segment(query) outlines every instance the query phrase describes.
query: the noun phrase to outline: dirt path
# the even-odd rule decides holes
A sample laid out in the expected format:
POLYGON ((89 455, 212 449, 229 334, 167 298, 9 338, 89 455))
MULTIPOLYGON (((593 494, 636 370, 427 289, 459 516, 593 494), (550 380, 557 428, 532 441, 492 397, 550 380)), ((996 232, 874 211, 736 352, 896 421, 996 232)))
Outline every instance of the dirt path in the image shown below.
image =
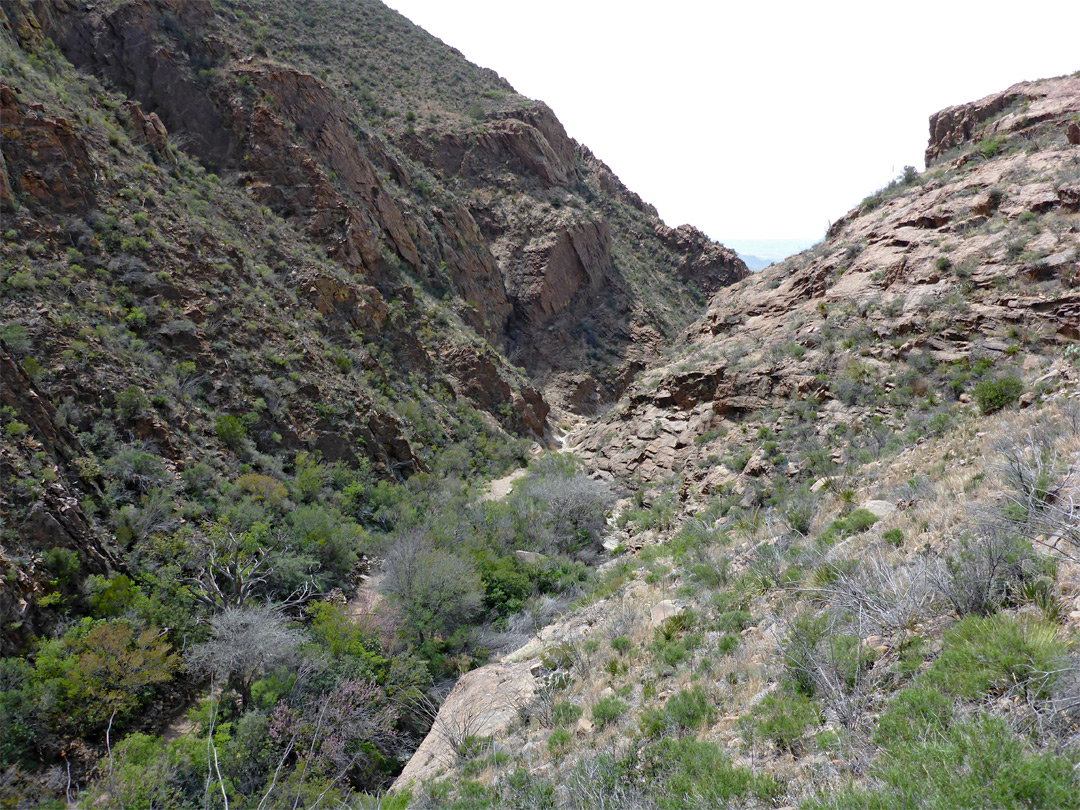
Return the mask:
POLYGON ((523 477, 527 473, 527 468, 519 468, 501 478, 492 480, 487 491, 481 498, 482 500, 491 501, 501 500, 505 497, 512 491, 514 482, 523 477))

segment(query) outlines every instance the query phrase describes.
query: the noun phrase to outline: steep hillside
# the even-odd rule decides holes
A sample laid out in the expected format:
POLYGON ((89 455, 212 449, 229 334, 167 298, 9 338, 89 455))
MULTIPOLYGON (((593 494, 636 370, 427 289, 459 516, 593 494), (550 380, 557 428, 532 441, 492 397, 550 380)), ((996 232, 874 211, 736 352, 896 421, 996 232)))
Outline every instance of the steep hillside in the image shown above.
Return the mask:
MULTIPOLYGON (((745 274, 741 261, 691 228, 668 229, 586 149, 570 140, 553 114, 377 3, 280 4, 273 35, 245 3, 13 3, 5 6, 4 165, 0 196, 5 212, 5 338, 11 366, 31 366, 30 378, 11 374, 12 421, 38 424, 20 403, 30 398, 61 411, 49 417, 83 435, 110 424, 126 443, 150 442, 172 476, 205 462, 208 447, 227 469, 244 460, 244 446, 270 459, 316 450, 327 463, 369 458, 377 474, 401 476, 432 467, 438 447, 475 444, 476 433, 546 437, 549 402, 585 410, 613 397, 693 311, 685 302, 745 274), (243 422, 224 439, 232 419, 243 422)), ((55 439, 51 430, 26 434, 27 449, 7 448, 19 472, 9 526, 49 525, 70 511, 74 527, 37 536, 29 547, 91 548, 107 557, 104 529, 78 504, 106 483, 98 469, 114 453, 112 439, 55 439)))
POLYGON ((1025 84, 933 116, 926 172, 906 171, 834 225, 823 243, 751 277, 736 255, 689 226, 669 228, 590 151, 568 137, 553 112, 373 0, 13 0, 0 6, 0 656, 0 806, 152 808, 368 808, 1065 807, 1080 805, 1080 514, 1080 75, 1025 84))
POLYGON ((247 719, 231 750, 234 799, 312 789, 311 758, 269 725, 300 716, 317 724, 305 743, 328 746, 314 781, 348 793, 386 786, 431 724, 430 711, 448 681, 504 644, 507 627, 542 623, 590 588, 609 488, 587 480, 575 464, 553 462, 507 504, 485 504, 482 482, 523 464, 555 438, 551 408, 591 411, 612 400, 705 303, 705 295, 747 273, 737 256, 690 227, 668 228, 586 148, 569 139, 553 113, 376 2, 265 3, 152 0, 105 2, 13 0, 0 6, 0 497, 0 651, 1 803, 44 801, 91 784, 116 739, 128 776, 139 773, 152 749, 186 764, 151 790, 155 806, 183 807, 199 763, 182 711, 195 699, 196 729, 247 719), (351 712, 381 706, 347 733, 345 760, 308 710, 351 712), (254 750, 268 739, 283 758, 277 772, 254 750), (295 783, 264 785, 287 766, 295 783), (377 597, 385 603, 376 616, 362 606, 377 597))
POLYGON ((377 2, 224 4, 149 2, 37 7, 41 28, 73 63, 107 79, 163 122, 175 141, 209 168, 236 179, 252 198, 312 236, 350 272, 392 297, 389 287, 403 271, 450 305, 462 320, 538 378, 560 377, 550 389, 557 404, 588 408, 619 393, 631 375, 692 313, 684 299, 704 295, 745 275, 743 262, 693 229, 671 230, 586 149, 572 141, 547 106, 519 96, 492 72, 478 68, 377 2), (257 11, 273 16, 277 26, 265 26, 257 11))
POLYGON ((635 490, 620 506, 609 543, 626 552, 602 567, 606 583, 593 601, 492 666, 473 672, 447 700, 434 731, 394 786, 413 795, 415 806, 690 807, 1067 807, 1080 800, 1080 698, 1076 650, 1080 621, 1080 296, 1080 76, 1030 83, 932 117, 928 171, 909 170, 835 224, 822 244, 715 295, 708 313, 604 415, 569 436, 567 444, 597 472, 635 490))
POLYGON ((617 476, 638 475, 648 480, 683 471, 693 489, 709 492, 736 481, 813 480, 835 463, 865 460, 866 454, 894 450, 945 430, 976 394, 979 384, 1008 377, 1024 380, 1023 405, 1074 380, 1075 372, 1061 354, 1080 337, 1080 235, 1080 157, 1076 119, 1080 112, 1080 79, 1066 78, 1016 86, 976 103, 943 111, 931 120, 930 168, 920 174, 911 169, 833 225, 824 242, 715 296, 706 315, 672 349, 666 362, 649 369, 613 411, 580 434, 580 452, 596 467, 617 476), (784 438, 830 448, 826 456, 815 461, 804 446, 793 463, 783 458, 795 446, 784 438))

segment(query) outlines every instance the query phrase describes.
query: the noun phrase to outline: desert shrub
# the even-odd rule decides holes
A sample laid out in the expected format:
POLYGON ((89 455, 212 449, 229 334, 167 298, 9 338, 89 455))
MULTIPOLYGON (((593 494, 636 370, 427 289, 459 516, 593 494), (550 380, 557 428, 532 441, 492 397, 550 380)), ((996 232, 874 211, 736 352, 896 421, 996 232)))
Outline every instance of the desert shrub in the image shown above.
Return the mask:
POLYGON ((628 653, 632 646, 630 639, 626 636, 618 636, 611 640, 611 647, 622 656, 628 653))
POLYGON ((9 322, 0 327, 0 339, 5 343, 15 356, 21 359, 25 358, 33 348, 33 342, 28 335, 26 328, 22 324, 15 322, 9 322))
POLYGON ((539 506, 539 510, 533 509, 534 518, 528 532, 541 547, 548 546, 559 552, 574 552, 595 543, 604 529, 607 513, 614 500, 614 493, 608 483, 588 478, 577 461, 569 456, 551 454, 540 458, 532 465, 529 472, 515 488, 511 501, 520 511, 529 512, 531 507, 539 506))
POLYGON ((118 414, 125 420, 132 420, 144 414, 148 410, 150 403, 143 391, 136 385, 131 385, 116 395, 116 405, 118 414))
MULTIPOLYGON (((810 810, 905 810, 910 807, 973 810, 992 807, 1001 810, 1076 807, 1080 801, 1080 787, 1074 775, 1075 758, 1034 751, 1026 741, 1012 732, 1003 719, 980 714, 969 721, 957 722, 945 729, 934 729, 925 740, 918 735, 894 736, 871 770, 879 785, 870 789, 847 787, 828 791, 806 801, 801 806, 810 810)), ((916 720, 925 728, 932 728, 937 720, 916 720)))
POLYGON ((740 729, 745 738, 770 740, 781 750, 796 752, 801 748, 801 740, 811 725, 819 722, 819 712, 815 703, 809 698, 801 694, 772 693, 768 695, 747 715, 740 719, 740 729))
POLYGON ((846 530, 849 534, 856 534, 867 530, 878 520, 877 516, 865 509, 860 508, 855 510, 845 518, 846 530))
POLYGON ((236 486, 256 500, 262 500, 273 506, 281 506, 286 499, 288 493, 284 483, 270 476, 254 473, 246 473, 236 479, 236 486))
POLYGON ((894 546, 899 547, 903 544, 904 536, 903 531, 898 528, 894 528, 883 532, 882 539, 894 546))
POLYGON ((744 610, 733 610, 722 612, 718 617, 716 623, 716 629, 722 632, 738 632, 754 624, 754 618, 752 614, 744 610))
POLYGON ((320 652, 343 664, 352 676, 381 680, 385 676, 390 662, 384 657, 380 640, 374 629, 356 621, 346 610, 344 606, 333 603, 318 601, 306 605, 305 612, 310 619, 309 632, 312 641, 320 652))
POLYGON ((552 724, 558 727, 568 726, 576 722, 582 715, 582 707, 564 700, 553 704, 551 715, 551 720, 552 724))
POLYGON ((469 562, 444 550, 435 548, 429 538, 418 532, 409 532, 399 537, 386 553, 386 576, 382 588, 403 616, 405 633, 422 641, 438 635, 447 636, 456 628, 476 615, 482 605, 482 590, 480 578, 469 562))
POLYGON ((999 410, 1016 401, 1022 393, 1024 387, 1022 381, 1012 376, 1004 376, 997 379, 982 381, 975 385, 973 392, 982 414, 988 414, 999 410))
POLYGON ((246 708, 250 708, 253 700, 252 685, 263 676, 292 663, 303 641, 301 633, 290 626, 279 611, 268 605, 252 605, 226 608, 210 620, 211 639, 189 648, 185 655, 185 663, 188 669, 196 675, 211 676, 238 694, 246 708))
POLYGON ((741 639, 740 635, 736 633, 729 633, 722 636, 717 643, 717 651, 722 655, 726 655, 732 653, 737 649, 741 639))
POLYGON ((564 728, 556 728, 550 734, 547 741, 547 748, 551 754, 557 756, 567 749, 572 739, 570 732, 564 728))
POLYGON ((234 450, 240 449, 247 437, 247 427, 241 418, 231 414, 224 414, 215 419, 214 429, 217 436, 224 444, 234 450))
POLYGON ((571 789, 580 792, 583 797, 595 796, 599 801, 583 805, 589 807, 608 806, 609 797, 621 797, 620 807, 655 807, 661 810, 681 810, 688 807, 715 807, 744 806, 748 800, 769 804, 782 793, 782 784, 772 776, 754 773, 751 768, 735 767, 719 745, 686 737, 658 738, 634 750, 616 763, 605 759, 582 762, 571 781, 571 789))
POLYGON ((838 541, 865 531, 871 527, 878 519, 874 514, 865 509, 859 508, 844 517, 832 521, 821 533, 818 538, 818 542, 823 545, 830 545, 838 541))
POLYGON ((947 728, 953 715, 952 698, 936 688, 920 685, 915 685, 902 690, 891 700, 887 709, 879 716, 877 728, 873 737, 875 744, 887 747, 899 742, 925 741, 947 728))
MULTIPOLYGON (((695 517, 685 521, 671 538, 666 547, 676 563, 681 563, 688 559, 694 559, 701 560, 704 551, 710 546, 723 543, 728 540, 721 530, 706 520, 699 517, 695 517)), ((717 569, 716 574, 721 581, 725 578, 726 572, 721 569, 717 569)))
POLYGON ((986 617, 968 616, 946 632, 944 650, 926 674, 927 681, 948 693, 969 699, 1019 692, 1030 699, 1047 696, 1056 672, 1061 670, 1066 654, 1066 646, 1057 641, 1057 628, 1048 622, 1027 616, 1015 617, 1004 613, 986 617))
POLYGON ((479 552, 476 556, 478 571, 484 588, 484 604, 494 616, 503 616, 521 611, 524 607, 525 601, 536 591, 536 585, 527 566, 514 556, 497 556, 479 552))
POLYGON ((129 493, 147 494, 153 489, 165 484, 169 477, 159 456, 145 450, 141 444, 121 446, 114 455, 106 461, 104 467, 106 472, 129 493))
POLYGON ((1002 527, 987 526, 979 529, 977 534, 963 538, 958 547, 945 562, 944 568, 934 576, 936 587, 961 617, 970 614, 987 615, 997 610, 1007 602, 1012 592, 1023 582, 1032 566, 1031 546, 1002 527))
POLYGON ((92 735, 102 733, 111 721, 118 729, 144 706, 156 687, 172 678, 179 664, 178 658, 157 628, 137 629, 123 621, 94 620, 87 618, 74 625, 61 638, 42 641, 32 667, 6 665, 4 681, 6 686, 0 706, 18 708, 15 716, 25 728, 32 728, 43 736, 34 742, 39 745, 47 742, 48 731, 92 735))
MULTIPOLYGON (((202 784, 209 764, 208 746, 189 737, 182 737, 171 742, 142 733, 132 733, 116 744, 112 758, 107 761, 103 760, 99 768, 108 792, 100 798, 116 801, 118 805, 133 810, 149 810, 156 807, 194 808, 199 806, 198 799, 210 793, 202 784)), ((223 743, 223 736, 219 734, 216 740, 223 743)))
POLYGON ((592 718, 599 728, 603 728, 617 721, 627 710, 627 706, 623 701, 611 696, 601 698, 592 706, 592 718))
POLYGON ((693 731, 711 723, 715 716, 714 708, 708 695, 699 686, 692 689, 680 691, 668 699, 662 709, 648 711, 644 713, 641 722, 641 731, 647 735, 670 734, 679 734, 693 731))

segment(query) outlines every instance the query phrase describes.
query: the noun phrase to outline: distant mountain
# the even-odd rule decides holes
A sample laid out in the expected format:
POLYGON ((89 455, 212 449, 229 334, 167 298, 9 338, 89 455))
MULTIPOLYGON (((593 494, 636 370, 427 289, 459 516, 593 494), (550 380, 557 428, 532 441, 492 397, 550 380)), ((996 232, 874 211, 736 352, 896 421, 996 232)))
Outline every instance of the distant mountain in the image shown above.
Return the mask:
POLYGON ((751 271, 759 271, 775 263, 773 259, 763 258, 755 255, 739 253, 739 256, 751 271))
POLYGON ((736 238, 724 239, 724 244, 735 251, 741 256, 749 256, 759 261, 764 261, 768 264, 781 261, 807 248, 820 241, 820 237, 815 238, 806 237, 798 238, 740 239, 736 238))

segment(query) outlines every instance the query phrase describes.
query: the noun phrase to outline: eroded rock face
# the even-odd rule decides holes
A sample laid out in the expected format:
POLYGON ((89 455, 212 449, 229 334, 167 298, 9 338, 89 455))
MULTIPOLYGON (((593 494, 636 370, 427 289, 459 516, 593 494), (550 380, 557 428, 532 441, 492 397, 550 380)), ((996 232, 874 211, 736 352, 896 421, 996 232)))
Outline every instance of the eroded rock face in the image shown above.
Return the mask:
POLYGON ((389 309, 378 289, 367 285, 354 286, 326 276, 319 276, 312 280, 308 292, 308 296, 315 310, 327 318, 340 321, 351 330, 359 330, 367 339, 372 339, 380 333, 389 315, 389 309))
POLYGON ((577 166, 575 146, 550 108, 541 103, 535 103, 526 108, 501 114, 488 120, 485 132, 474 134, 451 132, 434 133, 422 132, 402 140, 403 148, 409 156, 434 168, 447 177, 462 177, 470 179, 507 172, 530 178, 546 187, 567 184, 575 175, 577 166))
MULTIPOLYGON (((147 0, 92 6, 66 0, 55 3, 16 3, 15 27, 27 41, 50 37, 74 65, 99 75, 130 96, 131 129, 161 159, 172 149, 185 149, 212 170, 242 181, 252 198, 303 229, 355 278, 354 287, 372 287, 390 304, 404 287, 403 273, 446 302, 464 322, 546 386, 546 392, 569 407, 592 409, 618 395, 629 380, 685 322, 684 290, 708 293, 746 274, 736 256, 689 227, 666 228, 651 207, 623 186, 606 165, 570 138, 548 106, 516 97, 481 119, 450 118, 417 131, 386 128, 376 135, 326 82, 300 69, 247 52, 230 23, 206 0, 147 0), (647 306, 641 279, 653 273, 666 285, 661 308, 647 306), (635 267, 631 274, 613 263, 617 243, 635 267), (582 388, 566 380, 589 377, 582 388), (435 193, 432 174, 444 183, 435 193)), ((309 299, 331 326, 349 324, 368 337, 384 330, 379 303, 357 309, 349 292, 327 290, 326 279, 303 278, 299 283, 317 288, 309 299)), ((528 404, 537 392, 521 389, 510 398, 525 424, 547 409, 528 404)), ((0 174, 0 193, 17 182, 8 165, 6 186, 0 174)), ((408 352, 428 364, 424 347, 408 352)), ((514 376, 504 363, 499 372, 507 383, 514 376)))
MULTIPOLYGON (((931 149, 940 149, 951 137, 981 138, 978 128, 1003 133, 1020 131, 1010 99, 1032 99, 1027 111, 1045 128, 1047 148, 1037 151, 1019 147, 1029 141, 1004 142, 998 155, 940 165, 907 187, 857 208, 833 225, 822 244, 714 295, 708 313, 686 333, 687 348, 669 363, 649 369, 609 416, 571 436, 570 445, 600 471, 618 477, 636 474, 650 480, 683 471, 703 490, 777 473, 766 453, 747 453, 738 466, 719 460, 723 439, 768 409, 784 410, 791 402, 812 399, 822 441, 837 442, 828 425, 853 423, 857 429, 873 429, 866 411, 844 401, 846 379, 883 380, 905 369, 909 375, 985 357, 1002 366, 1019 350, 1014 336, 1027 335, 1031 364, 1049 363, 1057 347, 1080 338, 1080 202, 1075 175, 1079 155, 1060 124, 1080 110, 1080 79, 1023 85, 973 105, 951 108, 933 118, 939 134, 931 149), (964 137, 964 120, 980 122, 964 137)), ((889 421, 895 403, 881 406, 874 418, 889 421)))
POLYGON ((17 189, 55 212, 74 212, 86 210, 92 202, 95 182, 92 163, 86 146, 76 134, 69 119, 47 115, 42 105, 21 100, 12 87, 0 83, 0 161, 3 165, 0 175, 0 210, 11 210, 14 202, 13 189, 17 189))
POLYGON ((972 141, 1011 133, 1028 132, 1034 134, 1048 125, 1065 130, 1076 123, 1068 120, 1070 114, 1080 113, 1080 77, 1072 76, 1033 82, 1023 82, 974 102, 949 107, 930 116, 930 138, 925 157, 928 167, 950 149, 972 141))
POLYGON ((533 673, 534 661, 491 663, 466 673, 456 684, 440 708, 432 728, 394 783, 393 790, 401 790, 437 778, 458 762, 458 748, 466 737, 493 737, 506 730, 519 716, 519 711, 530 703, 539 685, 533 673))
POLYGON ((308 232, 328 244, 331 252, 353 271, 364 273, 371 281, 380 279, 381 248, 388 244, 402 260, 417 269, 421 261, 405 215, 386 190, 327 88, 317 78, 292 69, 267 64, 249 63, 237 68, 237 73, 261 91, 261 99, 249 107, 241 102, 233 107, 235 126, 244 141, 247 157, 243 165, 256 198, 288 215, 306 218, 308 232))
POLYGON ((586 295, 600 284, 611 262, 611 233, 608 223, 602 219, 569 225, 562 229, 546 233, 530 242, 514 255, 505 256, 504 265, 507 271, 506 288, 513 301, 518 318, 532 326, 540 326, 565 310, 577 295, 586 295))
POLYGON ((189 66, 192 61, 208 67, 222 63, 231 49, 210 28, 215 13, 209 0, 140 0, 113 6, 84 8, 81 2, 34 2, 33 10, 43 33, 48 35, 74 65, 90 67, 140 102, 148 114, 156 113, 169 131, 184 133, 185 148, 213 167, 223 167, 235 158, 237 139, 219 105, 210 96, 206 83, 199 80, 189 66), (180 39, 166 40, 161 33, 173 33, 180 39))
POLYGON ((748 272, 745 265, 733 250, 711 240, 697 228, 687 225, 671 228, 661 225, 654 230, 665 245, 682 259, 677 272, 684 281, 694 284, 701 292, 711 294, 747 276, 748 272))
POLYGON ((5 483, 5 508, 13 508, 4 519, 17 521, 20 548, 0 549, 0 573, 6 584, 0 591, 0 654, 12 654, 22 648, 28 638, 44 632, 52 622, 62 618, 36 606, 36 599, 44 595, 43 585, 53 576, 41 561, 44 553, 57 548, 74 552, 84 573, 104 574, 113 569, 117 561, 114 551, 102 542, 103 533, 81 509, 83 494, 97 490, 99 481, 84 479, 76 462, 87 454, 71 431, 57 422, 55 409, 40 393, 6 346, 0 341, 0 404, 14 413, 13 421, 25 425, 29 430, 21 437, 5 435, 0 442, 0 475, 5 482, 20 480, 26 475, 26 459, 40 452, 52 459, 48 486, 42 487, 38 496, 5 483))
POLYGON ((522 386, 516 393, 501 376, 495 360, 490 354, 476 351, 470 347, 447 347, 442 357, 452 376, 450 383, 455 393, 466 397, 487 412, 499 415, 504 422, 511 419, 536 437, 544 437, 547 416, 550 409, 539 392, 529 386, 522 386))

